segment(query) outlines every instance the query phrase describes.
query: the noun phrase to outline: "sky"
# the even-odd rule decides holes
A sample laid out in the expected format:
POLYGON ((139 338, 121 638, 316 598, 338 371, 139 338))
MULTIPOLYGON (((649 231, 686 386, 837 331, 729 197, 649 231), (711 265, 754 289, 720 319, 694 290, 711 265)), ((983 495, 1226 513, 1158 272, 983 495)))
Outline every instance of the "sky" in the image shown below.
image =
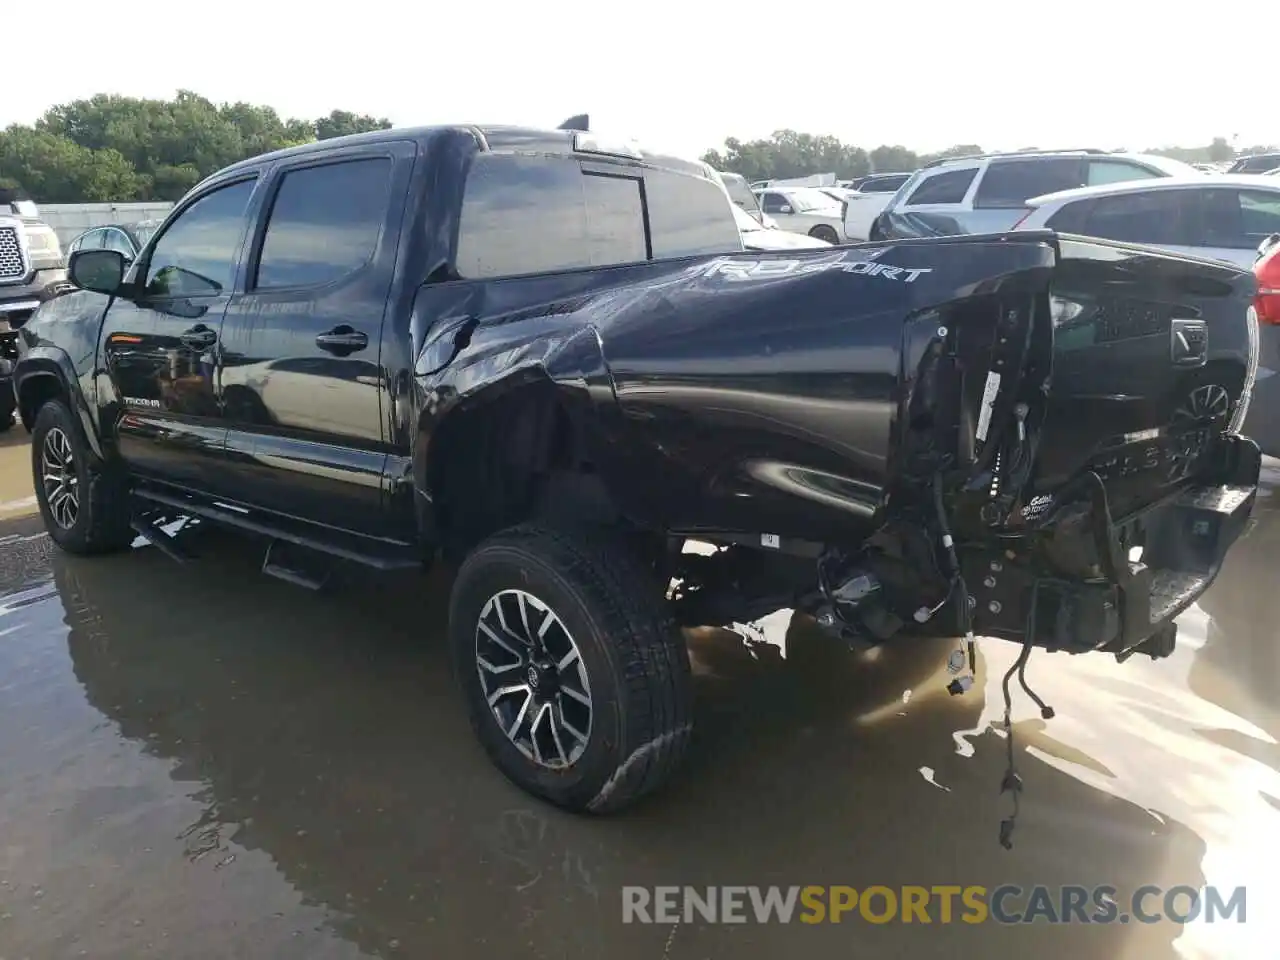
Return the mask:
POLYGON ((382 0, 322 4, 283 0, 223 0, 215 5, 145 0, 129 9, 153 14, 118 18, 99 0, 60 0, 57 30, 6 46, 5 58, 26 81, 6 85, 0 99, 0 125, 32 122, 50 105, 103 92, 164 98, 185 87, 214 100, 269 104, 285 116, 313 118, 336 108, 389 117, 396 126, 459 122, 552 126, 585 111, 598 132, 634 138, 652 149, 693 157, 731 136, 751 140, 781 128, 828 135, 865 147, 898 143, 923 153, 966 142, 992 149, 1031 146, 1125 148, 1205 144, 1214 136, 1238 137, 1238 146, 1280 142, 1273 67, 1257 37, 1280 36, 1280 9, 1273 0, 1233 0, 1229 15, 1216 16, 1214 6, 1189 2, 952 0, 878 4, 782 4, 655 0, 604 3, 575 0, 398 3, 382 0), (72 29, 70 24, 115 23, 111 31, 72 29))

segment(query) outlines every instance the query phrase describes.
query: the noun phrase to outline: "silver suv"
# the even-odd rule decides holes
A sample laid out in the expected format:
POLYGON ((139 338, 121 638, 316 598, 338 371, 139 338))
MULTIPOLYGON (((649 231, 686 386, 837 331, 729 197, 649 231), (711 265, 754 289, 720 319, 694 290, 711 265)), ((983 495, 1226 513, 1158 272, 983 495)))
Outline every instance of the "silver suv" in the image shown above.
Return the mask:
POLYGON ((907 236, 994 233, 1008 230, 1027 213, 1025 200, 1062 190, 1128 180, 1173 176, 1205 176, 1187 163, 1155 155, 1108 152, 1090 149, 1062 151, 1030 151, 1008 154, 989 154, 939 160, 919 170, 899 189, 872 226, 870 239, 890 239, 907 236))

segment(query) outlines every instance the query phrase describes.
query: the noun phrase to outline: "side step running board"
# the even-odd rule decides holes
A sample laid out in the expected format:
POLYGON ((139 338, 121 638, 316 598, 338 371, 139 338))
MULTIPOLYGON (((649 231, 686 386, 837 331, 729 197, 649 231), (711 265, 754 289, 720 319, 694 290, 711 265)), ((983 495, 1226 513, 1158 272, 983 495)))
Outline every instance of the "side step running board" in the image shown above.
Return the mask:
MULTIPOLYGON (((310 571, 297 550, 289 550, 290 544, 274 538, 267 547, 262 566, 262 572, 297 586, 316 591, 322 590, 328 581, 332 569, 327 566, 321 571, 310 571)), ((318 555, 312 554, 319 560, 318 555)))
POLYGON ((195 559, 178 541, 177 537, 169 533, 156 524, 142 517, 133 517, 130 522, 131 528, 145 540, 171 559, 180 564, 184 564, 195 559))
POLYGON ((256 521, 248 517, 189 499, 183 496, 166 493, 145 486, 132 490, 135 497, 166 506, 184 514, 205 519, 266 537, 273 541, 279 541, 381 570, 407 569, 421 566, 421 560, 411 555, 407 548, 401 556, 390 552, 386 554, 352 549, 256 521))

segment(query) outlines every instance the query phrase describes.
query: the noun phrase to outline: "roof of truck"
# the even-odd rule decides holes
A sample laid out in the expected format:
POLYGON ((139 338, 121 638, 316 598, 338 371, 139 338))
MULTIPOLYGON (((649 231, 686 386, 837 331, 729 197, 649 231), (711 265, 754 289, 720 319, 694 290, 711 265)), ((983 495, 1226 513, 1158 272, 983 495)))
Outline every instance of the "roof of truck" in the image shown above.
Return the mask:
POLYGON ((488 152, 510 152, 552 154, 572 154, 577 150, 578 136, 591 138, 605 146, 595 151, 580 151, 588 156, 594 153, 615 156, 607 148, 607 144, 623 144, 641 163, 704 177, 706 172, 699 163, 668 155, 652 152, 633 142, 591 132, 561 129, 548 129, 507 125, 455 124, 378 130, 312 142, 252 157, 218 171, 217 177, 270 162, 327 151, 343 146, 406 140, 423 144, 445 132, 463 132, 473 134, 488 152))

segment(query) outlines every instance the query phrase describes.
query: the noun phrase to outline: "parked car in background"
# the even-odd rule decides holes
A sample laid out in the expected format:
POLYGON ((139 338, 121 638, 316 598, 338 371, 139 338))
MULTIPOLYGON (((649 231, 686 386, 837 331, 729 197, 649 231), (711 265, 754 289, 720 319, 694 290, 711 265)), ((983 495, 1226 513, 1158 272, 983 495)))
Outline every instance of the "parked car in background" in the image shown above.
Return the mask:
POLYGON ((872 225, 877 217, 885 208, 896 193, 911 177, 912 173, 891 173, 874 175, 858 179, 855 191, 845 198, 842 210, 842 226, 844 237, 851 241, 869 240, 872 225))
POLYGON ((740 207, 735 206, 733 212, 741 234, 744 249, 762 251, 787 250, 826 247, 830 246, 828 241, 806 234, 800 234, 785 230, 776 226, 764 226, 740 207))
POLYGON ((763 213, 774 219, 783 230, 809 235, 833 244, 840 242, 842 224, 840 203, 820 189, 812 187, 776 187, 756 191, 763 213))
POLYGON ((1027 213, 1014 227, 1019 230, 1044 229, 1145 245, 1212 259, 1228 261, 1252 270, 1261 244, 1273 234, 1280 233, 1280 180, 1246 173, 1217 175, 1135 181, 1064 191, 1026 200, 1027 213))
POLYGON ((55 231, 41 219, 37 206, 19 190, 0 187, 0 329, 18 328, 41 303, 70 288, 66 275, 64 254, 55 231))
POLYGON ((1280 231, 1265 239, 1258 249, 1257 258, 1254 264, 1254 272, 1258 282, 1256 306, 1259 321, 1274 326, 1280 326, 1280 231))
POLYGON ((952 158, 935 162, 916 172, 892 198, 870 229, 870 239, 890 239, 919 232, 893 225, 895 217, 904 217, 907 225, 930 225, 935 233, 991 233, 1007 230, 1026 213, 1026 199, 1072 188, 1133 180, 1175 176, 1204 177, 1208 175, 1183 162, 1159 156, 1143 154, 1109 153, 1099 150, 1044 151, 952 158))
POLYGON ((68 255, 79 250, 98 249, 110 249, 120 251, 129 262, 136 259, 142 248, 163 221, 158 219, 151 219, 128 224, 112 224, 95 227, 85 231, 71 241, 67 249, 68 255))
POLYGON ((1255 174, 1268 173, 1275 170, 1280 170, 1280 153, 1267 153, 1238 158, 1227 170, 1228 173, 1250 173, 1255 174))

